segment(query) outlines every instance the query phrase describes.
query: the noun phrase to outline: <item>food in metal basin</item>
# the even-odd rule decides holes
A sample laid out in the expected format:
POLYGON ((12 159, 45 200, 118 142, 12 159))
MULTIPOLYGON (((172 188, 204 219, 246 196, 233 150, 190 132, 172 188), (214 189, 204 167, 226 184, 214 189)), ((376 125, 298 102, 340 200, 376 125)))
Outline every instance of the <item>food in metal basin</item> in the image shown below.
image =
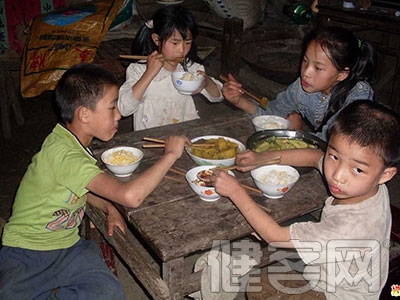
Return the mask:
POLYGON ((256 152, 261 152, 275 150, 289 149, 312 148, 317 148, 317 146, 310 144, 306 142, 301 139, 293 138, 277 137, 273 136, 268 138, 257 143, 253 149, 256 152))

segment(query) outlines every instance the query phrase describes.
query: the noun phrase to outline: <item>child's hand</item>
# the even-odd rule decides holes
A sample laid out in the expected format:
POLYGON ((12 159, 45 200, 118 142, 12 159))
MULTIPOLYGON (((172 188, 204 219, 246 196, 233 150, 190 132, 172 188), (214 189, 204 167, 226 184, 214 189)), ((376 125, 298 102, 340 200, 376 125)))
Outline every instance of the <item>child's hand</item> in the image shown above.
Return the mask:
POLYGON ((164 153, 167 154, 172 153, 175 157, 177 159, 181 157, 184 151, 184 146, 187 145, 191 145, 191 141, 185 136, 170 136, 166 139, 165 144, 165 148, 164 153))
POLYGON ((234 105, 238 104, 240 100, 240 98, 243 94, 243 91, 241 90, 242 86, 230 73, 228 76, 228 81, 224 83, 222 90, 222 92, 225 98, 226 99, 234 105))
POLYGON ((118 227, 125 235, 127 226, 125 221, 121 214, 120 215, 119 211, 114 207, 108 209, 107 219, 108 235, 109 236, 113 236, 114 231, 114 227, 118 227))
POLYGON ((247 167, 241 167, 247 165, 256 163, 260 155, 251 150, 247 150, 246 152, 240 153, 236 156, 235 162, 238 167, 237 170, 241 171, 242 172, 246 172, 251 170, 255 168, 257 168, 257 166, 247 167))
POLYGON ((223 196, 231 198, 231 195, 233 195, 237 194, 237 190, 242 188, 237 180, 226 172, 225 171, 216 169, 211 177, 211 180, 215 188, 217 193, 223 196))
POLYGON ((294 111, 293 110, 286 118, 289 122, 290 120, 290 125, 289 129, 294 130, 302 130, 304 125, 304 123, 300 114, 294 111))
POLYGON ((147 65, 146 72, 147 73, 153 77, 155 77, 159 72, 164 65, 165 61, 164 56, 156 51, 155 51, 148 55, 147 60, 146 67, 147 65))
POLYGON ((220 97, 221 95, 221 93, 218 86, 217 85, 205 72, 201 70, 197 70, 197 73, 202 75, 204 78, 204 79, 199 88, 191 94, 196 94, 201 92, 203 89, 207 90, 207 91, 211 96, 216 97, 220 97))

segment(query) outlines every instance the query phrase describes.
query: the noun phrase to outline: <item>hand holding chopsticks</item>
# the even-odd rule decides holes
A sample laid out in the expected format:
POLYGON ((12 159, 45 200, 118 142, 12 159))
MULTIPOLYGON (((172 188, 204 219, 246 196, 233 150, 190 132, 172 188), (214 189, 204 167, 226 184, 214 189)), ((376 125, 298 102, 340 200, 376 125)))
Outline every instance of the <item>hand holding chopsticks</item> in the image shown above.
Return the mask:
MULTIPOLYGON (((246 94, 259 103, 260 107, 264 108, 265 110, 269 103, 269 99, 267 97, 263 97, 261 98, 257 96, 249 91, 243 88, 241 88, 242 92, 246 94)), ((220 76, 219 76, 222 81, 227 82, 228 80, 229 79, 225 76, 221 74, 220 76)))

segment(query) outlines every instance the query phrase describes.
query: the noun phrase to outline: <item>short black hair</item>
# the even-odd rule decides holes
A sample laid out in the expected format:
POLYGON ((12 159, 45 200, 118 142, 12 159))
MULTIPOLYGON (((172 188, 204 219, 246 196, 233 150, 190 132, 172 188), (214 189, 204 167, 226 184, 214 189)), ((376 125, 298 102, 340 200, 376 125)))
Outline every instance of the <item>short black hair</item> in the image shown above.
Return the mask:
POLYGON ((64 73, 58 83, 55 93, 56 96, 55 100, 60 110, 60 116, 63 122, 70 123, 73 119, 75 111, 78 107, 83 106, 87 107, 93 111, 98 101, 102 99, 108 88, 112 86, 118 86, 118 82, 115 76, 109 71, 91 63, 81 63, 73 66, 64 73))
POLYGON ((345 136, 352 142, 354 142, 363 147, 369 148, 383 159, 385 167, 391 167, 398 164, 400 157, 400 118, 399 114, 395 112, 388 107, 375 101, 365 100, 357 100, 342 109, 335 120, 331 125, 329 134, 341 134, 345 136))

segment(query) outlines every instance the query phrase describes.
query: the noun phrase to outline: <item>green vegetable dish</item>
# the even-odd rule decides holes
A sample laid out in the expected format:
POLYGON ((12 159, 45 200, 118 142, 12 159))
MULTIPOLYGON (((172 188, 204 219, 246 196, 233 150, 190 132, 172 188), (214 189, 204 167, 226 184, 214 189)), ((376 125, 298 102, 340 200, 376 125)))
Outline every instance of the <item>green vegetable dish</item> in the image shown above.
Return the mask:
POLYGON ((294 138, 280 137, 273 136, 255 143, 256 144, 252 147, 253 151, 258 153, 267 151, 276 150, 288 149, 311 148, 319 148, 315 145, 313 145, 306 142, 301 139, 294 138))

